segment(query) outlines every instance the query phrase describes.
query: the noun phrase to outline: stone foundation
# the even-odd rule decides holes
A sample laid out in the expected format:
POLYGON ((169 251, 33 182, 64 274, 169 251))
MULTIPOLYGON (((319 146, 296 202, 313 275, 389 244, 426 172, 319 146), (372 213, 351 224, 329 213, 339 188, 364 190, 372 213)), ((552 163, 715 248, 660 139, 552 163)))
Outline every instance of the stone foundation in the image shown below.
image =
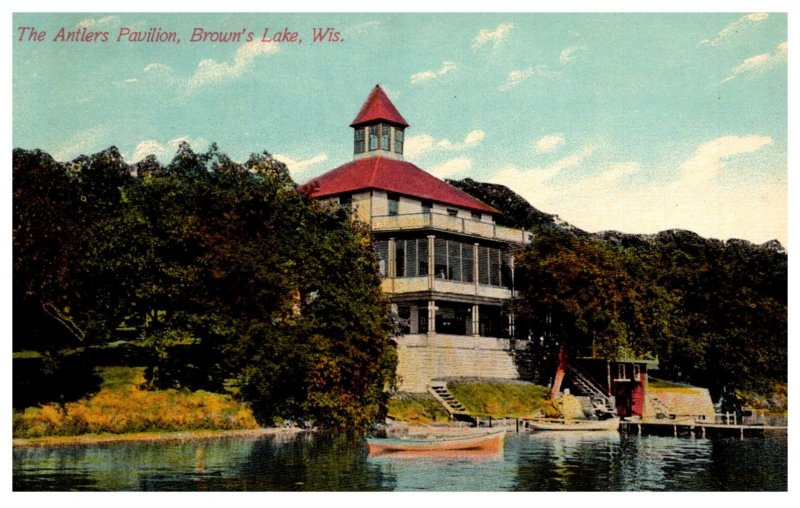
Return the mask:
MULTIPOLYGON (((462 336, 437 334, 414 334, 397 338, 399 390, 407 392, 425 392, 432 379, 442 377, 487 377, 513 380, 519 378, 519 373, 514 361, 511 340, 488 337, 462 336)), ((519 348, 522 341, 516 341, 515 347, 519 348)))

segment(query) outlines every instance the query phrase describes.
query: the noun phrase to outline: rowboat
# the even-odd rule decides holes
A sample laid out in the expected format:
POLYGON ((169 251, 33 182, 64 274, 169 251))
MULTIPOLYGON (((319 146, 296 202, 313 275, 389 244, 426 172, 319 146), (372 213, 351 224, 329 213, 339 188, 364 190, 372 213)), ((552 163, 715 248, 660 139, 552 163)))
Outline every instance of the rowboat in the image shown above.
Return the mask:
POLYGON ((530 422, 530 426, 533 430, 542 431, 599 431, 618 430, 619 426, 619 418, 610 418, 605 420, 588 420, 566 419, 555 419, 534 421, 530 422))
POLYGON ((478 434, 473 433, 466 435, 439 435, 385 438, 367 438, 370 455, 401 452, 423 452, 428 453, 462 451, 494 452, 502 450, 505 435, 505 431, 493 431, 491 432, 482 432, 478 434))

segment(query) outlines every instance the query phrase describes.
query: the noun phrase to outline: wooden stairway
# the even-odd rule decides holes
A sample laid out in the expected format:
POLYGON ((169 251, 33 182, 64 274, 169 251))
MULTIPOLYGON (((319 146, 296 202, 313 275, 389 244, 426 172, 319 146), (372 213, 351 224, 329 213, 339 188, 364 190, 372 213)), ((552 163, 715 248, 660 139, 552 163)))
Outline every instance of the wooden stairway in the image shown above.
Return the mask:
POLYGON ((475 423, 475 419, 467 410, 450 392, 447 387, 446 383, 439 382, 429 385, 428 390, 442 405, 450 415, 451 419, 458 421, 462 421, 475 423))
POLYGON ((614 398, 610 396, 592 380, 586 376, 578 369, 571 365, 567 365, 567 369, 570 373, 572 385, 576 387, 582 394, 590 397, 592 406, 596 414, 611 413, 616 413, 614 398))

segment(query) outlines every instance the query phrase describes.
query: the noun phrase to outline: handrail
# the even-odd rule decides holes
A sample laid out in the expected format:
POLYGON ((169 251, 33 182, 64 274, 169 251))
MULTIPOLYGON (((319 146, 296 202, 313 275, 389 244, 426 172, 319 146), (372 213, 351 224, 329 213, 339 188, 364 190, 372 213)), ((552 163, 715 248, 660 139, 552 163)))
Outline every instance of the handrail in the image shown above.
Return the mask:
POLYGON ((526 243, 529 237, 530 233, 523 229, 517 229, 499 225, 492 222, 487 222, 444 214, 437 212, 425 212, 423 213, 412 213, 392 215, 375 215, 370 217, 370 225, 374 230, 376 220, 387 219, 400 222, 403 218, 407 219, 420 218, 420 223, 405 227, 401 226, 397 229, 417 229, 427 227, 436 228, 495 239, 526 243), (445 218, 444 222, 438 218, 445 218))

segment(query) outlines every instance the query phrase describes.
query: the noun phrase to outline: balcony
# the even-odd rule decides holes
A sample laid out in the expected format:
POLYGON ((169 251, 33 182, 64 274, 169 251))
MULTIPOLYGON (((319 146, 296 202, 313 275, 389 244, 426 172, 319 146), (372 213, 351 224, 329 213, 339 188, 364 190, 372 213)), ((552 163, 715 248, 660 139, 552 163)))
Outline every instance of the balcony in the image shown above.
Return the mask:
POLYGON ((523 230, 509 228, 490 223, 437 213, 417 213, 411 214, 376 216, 371 218, 371 228, 375 231, 385 231, 423 230, 429 229, 454 232, 471 236, 475 236, 505 242, 525 244, 531 241, 532 234, 523 230))
POLYGON ((431 291, 456 295, 508 300, 512 297, 511 289, 495 286, 446 280, 425 276, 419 277, 395 278, 387 278, 382 281, 381 288, 383 292, 397 295, 401 294, 431 291))

